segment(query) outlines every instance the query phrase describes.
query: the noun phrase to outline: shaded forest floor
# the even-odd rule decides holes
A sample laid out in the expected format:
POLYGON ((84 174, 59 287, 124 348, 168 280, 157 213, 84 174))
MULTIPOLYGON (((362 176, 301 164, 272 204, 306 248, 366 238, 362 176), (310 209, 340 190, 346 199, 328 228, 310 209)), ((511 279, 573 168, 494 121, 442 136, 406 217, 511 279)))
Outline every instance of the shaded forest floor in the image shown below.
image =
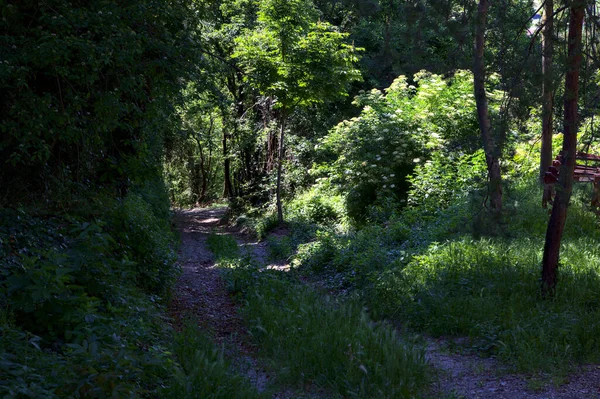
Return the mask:
MULTIPOLYGON (((206 243, 208 237, 211 233, 231 235, 242 249, 242 253, 253 258, 263 268, 281 270, 283 274, 290 269, 285 262, 274 263, 269 261, 269 250, 267 241, 257 242, 247 234, 224 223, 226 208, 203 209, 177 210, 175 221, 181 236, 179 262, 182 272, 176 286, 170 310, 176 324, 181 325, 184 319, 191 317, 198 322, 199 327, 208 332, 224 350, 237 371, 246 376, 259 392, 264 392, 274 398, 324 398, 323 393, 309 387, 307 392, 270 386, 275 371, 263 365, 257 353, 260 349, 253 345, 240 311, 239 305, 229 294, 222 273, 206 243)), ((579 372, 561 377, 542 375, 526 375, 512 373, 509 367, 492 358, 482 358, 467 347, 467 339, 453 338, 425 338, 426 357, 434 374, 429 390, 422 396, 433 398, 520 398, 543 399, 600 398, 600 366, 582 366, 579 372)), ((271 234, 281 235, 286 234, 286 230, 278 230, 271 234)))

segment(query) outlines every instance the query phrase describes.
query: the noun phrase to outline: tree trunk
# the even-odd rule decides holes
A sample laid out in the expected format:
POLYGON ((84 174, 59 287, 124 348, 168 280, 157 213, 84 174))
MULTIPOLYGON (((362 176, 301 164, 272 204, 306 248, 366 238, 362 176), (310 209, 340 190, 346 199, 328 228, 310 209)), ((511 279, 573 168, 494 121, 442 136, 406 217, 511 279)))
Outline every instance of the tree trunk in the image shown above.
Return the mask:
POLYGON ((283 215, 281 197, 282 166, 284 154, 284 137, 286 118, 285 114, 285 110, 282 110, 281 124, 280 128, 279 147, 279 151, 277 169, 276 199, 277 207, 278 221, 280 225, 284 223, 283 215))
POLYGON ((548 170, 551 165, 552 159, 552 136, 553 114, 553 77, 552 72, 553 50, 553 0, 545 0, 545 7, 542 22, 543 26, 542 49, 542 54, 543 58, 542 69, 543 76, 542 99, 543 106, 542 111, 542 129, 541 144, 540 167, 540 183, 543 184, 544 175, 548 170))
POLYGON ((542 267, 542 296, 547 297, 554 294, 556 285, 561 241, 567 216, 567 212, 572 190, 577 141, 577 107, 579 87, 579 73, 582 60, 582 29, 585 10, 585 0, 574 0, 571 4, 568 40, 568 47, 567 70, 565 80, 564 125, 564 132, 562 152, 563 160, 560 170, 553 207, 546 234, 542 267))
MULTIPOLYGON (((203 203, 206 195, 207 181, 207 174, 205 164, 206 164, 204 154, 203 146, 198 134, 194 132, 193 137, 198 147, 199 157, 199 173, 202 181, 195 185, 198 190, 198 198, 197 202, 200 204, 203 203)), ((208 130, 208 134, 210 138, 212 131, 213 121, 211 118, 211 124, 208 130)), ((210 148, 210 142, 209 144, 209 150, 210 148)))
POLYGON ((232 189, 230 167, 230 160, 228 155, 227 138, 228 136, 226 132, 223 132, 222 147, 222 151, 224 163, 224 186, 223 197, 229 199, 233 197, 232 189))
POLYGON ((270 130, 267 137, 267 150, 266 171, 267 173, 272 171, 275 167, 276 155, 278 151, 277 133, 270 130))
POLYGON ((489 4, 489 0, 480 0, 478 7, 476 21, 475 44, 473 73, 474 77, 474 93, 477 106, 478 119, 487 163, 489 183, 489 189, 490 202, 493 209, 500 212, 502 208, 502 188, 501 173, 498 154, 498 150, 491 131, 491 125, 485 89, 485 76, 484 53, 486 21, 489 4))
POLYGON ((205 199, 208 181, 208 175, 207 170, 205 166, 205 162, 202 150, 200 152, 200 165, 201 179, 200 194, 198 202, 203 203, 205 199))

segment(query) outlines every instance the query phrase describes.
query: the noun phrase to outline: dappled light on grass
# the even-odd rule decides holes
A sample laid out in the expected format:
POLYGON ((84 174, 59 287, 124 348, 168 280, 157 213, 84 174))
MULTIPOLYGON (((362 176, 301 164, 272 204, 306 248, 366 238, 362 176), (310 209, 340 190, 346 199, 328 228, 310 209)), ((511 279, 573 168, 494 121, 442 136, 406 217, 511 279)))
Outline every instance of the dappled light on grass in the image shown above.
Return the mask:
POLYGON ((331 392, 331 397, 388 398, 412 398, 428 383, 427 366, 423 348, 399 335, 392 327, 386 324, 376 324, 371 321, 358 302, 340 304, 322 296, 296 279, 295 275, 272 270, 249 257, 241 257, 233 236, 212 234, 206 241, 223 269, 228 291, 241 300, 243 314, 260 355, 276 370, 277 381, 301 387, 307 384, 331 392))
POLYGON ((600 256, 598 220, 587 208, 588 194, 584 188, 577 187, 567 224, 556 298, 544 301, 540 293, 541 253, 548 214, 539 204, 541 191, 533 180, 509 188, 504 220, 497 224, 488 219, 476 193, 457 199, 447 209, 409 208, 394 216, 384 225, 370 224, 360 230, 342 234, 323 230, 317 231, 315 240, 299 246, 291 261, 301 274, 316 276, 330 291, 357 294, 368 307, 372 317, 394 319, 413 330, 441 337, 468 337, 466 348, 483 355, 499 357, 519 370, 528 372, 565 370, 574 364, 600 361, 600 302, 597 298, 600 285, 600 256))
POLYGON ((566 242, 558 292, 553 301, 541 301, 539 284, 541 253, 537 243, 526 239, 510 242, 486 239, 478 240, 465 239, 440 245, 434 244, 422 255, 415 257, 406 267, 383 274, 373 286, 371 301, 373 306, 385 314, 392 314, 406 321, 410 326, 437 336, 452 335, 468 335, 474 347, 512 362, 522 371, 549 370, 577 361, 592 362, 600 360, 600 303, 597 298, 597 289, 600 285, 598 249, 582 256, 581 249, 585 247, 585 240, 566 242))
POLYGON ((174 356, 178 363, 172 382, 162 393, 162 397, 169 399, 196 399, 200 398, 223 399, 253 399, 266 398, 266 395, 259 394, 250 384, 248 380, 233 371, 229 363, 225 358, 223 348, 218 348, 207 334, 198 329, 194 320, 188 320, 184 326, 183 331, 176 334, 174 338, 174 356))

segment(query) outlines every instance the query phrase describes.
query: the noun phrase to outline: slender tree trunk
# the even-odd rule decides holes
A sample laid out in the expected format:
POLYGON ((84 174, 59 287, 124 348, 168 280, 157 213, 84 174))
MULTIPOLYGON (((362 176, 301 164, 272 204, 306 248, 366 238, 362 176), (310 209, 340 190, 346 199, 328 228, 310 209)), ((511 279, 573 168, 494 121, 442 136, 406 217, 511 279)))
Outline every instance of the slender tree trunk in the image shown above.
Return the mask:
POLYGON ((498 154, 498 149, 494 140, 491 129, 491 125, 485 89, 485 76, 484 53, 486 22, 489 5, 489 0, 480 0, 477 11, 475 41, 474 62, 473 68, 474 80, 474 93, 477 106, 478 119, 487 163, 489 183, 489 191, 490 201, 492 208, 499 212, 502 208, 502 188, 501 173, 498 154))
POLYGON ((275 168, 276 155, 278 151, 277 132, 269 131, 267 138, 267 152, 266 173, 271 171, 275 168))
POLYGON ((542 269, 542 293, 544 297, 553 296, 557 282, 558 266, 561 242, 567 215, 568 206, 572 191, 577 141, 577 106, 579 90, 579 76, 582 59, 582 29, 585 10, 585 0, 573 0, 571 4, 568 40, 568 47, 567 70, 565 80, 564 125, 564 134, 562 152, 563 160, 560 170, 556 191, 556 195, 547 229, 544 249, 542 269))
MULTIPOLYGON (((201 178, 201 182, 197 185, 199 194, 198 195, 198 203, 202 203, 204 200, 206 195, 207 181, 206 163, 202 143, 197 133, 194 133, 193 136, 195 141, 197 145, 200 159, 199 169, 201 178)), ((213 121, 211 118, 211 124, 208 130, 209 138, 212 133, 213 125, 213 121)), ((210 147, 210 140, 209 142, 209 149, 210 147)))
POLYGON ((200 166, 194 156, 190 154, 188 161, 191 166, 191 187, 192 197, 194 201, 195 199, 196 204, 200 203, 200 189, 199 191, 200 183, 200 166))
MULTIPOLYGON (((243 73, 236 67, 236 71, 226 76, 226 85, 233 98, 236 105, 236 118, 230 122, 230 128, 233 132, 234 137, 237 137, 238 129, 238 124, 244 113, 245 86, 242 84, 243 80, 243 73)), ((223 131, 222 148, 224 172, 224 180, 223 197, 230 199, 232 199, 234 195, 231 174, 231 166, 227 141, 227 139, 232 136, 223 131)), ((221 110, 223 116, 223 120, 228 120, 230 117, 228 112, 224 107, 221 110)), ((220 49, 221 56, 228 57, 227 53, 221 48, 220 49)))
POLYGON ((284 138, 285 126, 286 120, 285 109, 282 109, 282 114, 280 126, 279 148, 279 152, 277 168, 276 198, 278 219, 280 225, 284 223, 281 196, 282 169, 284 154, 284 138))
POLYGON ((208 175, 207 170, 205 166, 205 162, 202 150, 200 152, 200 163, 201 179, 200 194, 198 202, 203 203, 206 196, 206 192, 208 181, 208 175))
MULTIPOLYGON (((385 25, 384 32, 384 40, 382 48, 382 60, 381 77, 385 81, 387 81, 389 74, 390 76, 392 62, 391 51, 390 47, 391 39, 391 31, 390 27, 391 23, 391 16, 387 15, 384 21, 385 25)), ((392 6, 390 3, 390 13, 392 6)))
POLYGON ((227 141, 228 135, 224 130, 223 134, 222 145, 222 151, 224 163, 224 185, 223 198, 232 198, 233 194, 232 189, 230 167, 230 160, 228 154, 228 150, 227 141))
POLYGON ((543 105, 542 112, 542 129, 541 144, 540 167, 540 183, 543 184, 544 175, 551 165, 552 159, 552 136, 553 114, 553 76, 552 72, 553 52, 553 0, 545 0, 545 6, 542 21, 544 25, 543 29, 542 48, 543 61, 542 66, 543 79, 542 98, 543 105))

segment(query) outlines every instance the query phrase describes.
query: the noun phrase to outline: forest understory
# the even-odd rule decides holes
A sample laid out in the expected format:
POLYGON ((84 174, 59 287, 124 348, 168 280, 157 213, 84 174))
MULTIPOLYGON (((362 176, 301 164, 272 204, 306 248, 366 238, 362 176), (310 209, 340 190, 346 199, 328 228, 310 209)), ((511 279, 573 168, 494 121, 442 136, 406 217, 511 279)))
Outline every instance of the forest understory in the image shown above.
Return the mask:
MULTIPOLYGON (((182 240, 179 255, 182 273, 176 285, 170 311, 176 325, 180 325, 185 320, 191 320, 210 336, 226 355, 232 373, 237 373, 247 379, 256 392, 270 398, 319 398, 347 397, 329 389, 329 380, 305 381, 301 384, 278 378, 282 364, 270 353, 261 347, 250 332, 253 321, 243 317, 243 304, 228 287, 228 269, 232 263, 221 264, 207 243, 208 237, 218 235, 221 242, 238 244, 238 251, 230 247, 226 250, 251 260, 259 271, 275 270, 273 279, 292 280, 323 296, 339 296, 340 292, 328 291, 324 282, 315 277, 306 276, 289 267, 289 259, 273 258, 268 239, 258 241, 242 229, 228 225, 226 217, 227 207, 216 208, 196 208, 176 211, 175 221, 182 240)), ((600 397, 600 365, 584 365, 559 376, 548 373, 515 373, 512 367, 493 356, 484 356, 475 349, 470 338, 458 336, 436 338, 421 333, 417 344, 425 354, 427 381, 414 396, 426 398, 505 399, 515 398, 532 399, 567 399, 600 397)), ((281 240, 291 233, 286 229, 273 233, 281 240)), ((398 327, 399 336, 417 333, 398 327)), ((216 245, 218 255, 223 256, 222 246, 216 245)), ((375 391, 363 397, 379 397, 375 391)), ((307 328, 327 328, 316 325, 307 328)), ((311 319, 305 323, 320 321, 311 319)), ((378 321, 387 324, 391 321, 378 321)))

